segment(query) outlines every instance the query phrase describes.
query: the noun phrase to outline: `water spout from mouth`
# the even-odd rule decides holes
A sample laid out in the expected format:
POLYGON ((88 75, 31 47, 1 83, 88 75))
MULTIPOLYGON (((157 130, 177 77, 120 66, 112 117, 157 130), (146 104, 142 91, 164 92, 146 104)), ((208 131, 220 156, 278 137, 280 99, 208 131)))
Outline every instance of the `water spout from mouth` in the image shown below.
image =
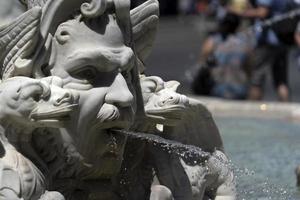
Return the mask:
POLYGON ((204 162, 207 161, 212 154, 204 151, 200 148, 192 145, 188 145, 180 143, 176 141, 166 139, 161 137, 157 135, 146 133, 136 132, 123 130, 113 129, 114 130, 109 130, 113 133, 118 134, 122 134, 126 135, 131 138, 143 141, 158 147, 165 151, 166 151, 171 154, 175 154, 179 156, 184 159, 193 161, 193 164, 199 164, 204 162))

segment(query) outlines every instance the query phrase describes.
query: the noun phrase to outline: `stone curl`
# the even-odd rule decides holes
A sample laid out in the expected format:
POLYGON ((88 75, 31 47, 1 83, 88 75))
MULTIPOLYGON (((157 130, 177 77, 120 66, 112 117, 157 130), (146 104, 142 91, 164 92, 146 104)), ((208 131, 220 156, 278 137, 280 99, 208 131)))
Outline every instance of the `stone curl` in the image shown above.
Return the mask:
POLYGON ((89 3, 87 2, 82 4, 80 9, 83 16, 89 18, 94 18, 99 16, 103 14, 107 9, 108 8, 112 5, 113 1, 114 0, 91 0, 91 2, 89 3))

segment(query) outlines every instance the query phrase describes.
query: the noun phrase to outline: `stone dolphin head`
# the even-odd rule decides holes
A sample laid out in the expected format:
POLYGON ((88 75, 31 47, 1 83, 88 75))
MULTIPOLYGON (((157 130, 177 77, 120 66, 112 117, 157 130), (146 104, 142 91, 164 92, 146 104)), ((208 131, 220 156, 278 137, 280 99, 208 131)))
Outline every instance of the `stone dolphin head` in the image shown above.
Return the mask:
POLYGON ((77 106, 78 97, 69 90, 63 89, 61 83, 61 79, 57 77, 49 77, 42 79, 33 79, 19 76, 21 77, 14 77, 6 80, 0 84, 1 107, 0 116, 5 123, 11 123, 15 124, 15 127, 23 128, 52 127, 57 127, 55 128, 63 127, 63 124, 69 120, 69 115, 77 106))

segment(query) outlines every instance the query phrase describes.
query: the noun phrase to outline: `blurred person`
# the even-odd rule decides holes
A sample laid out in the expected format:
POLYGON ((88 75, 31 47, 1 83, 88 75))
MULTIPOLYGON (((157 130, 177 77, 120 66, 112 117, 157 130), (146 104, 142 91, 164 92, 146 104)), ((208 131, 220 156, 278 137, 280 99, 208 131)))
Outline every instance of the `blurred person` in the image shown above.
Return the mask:
POLYGON ((300 22, 299 22, 296 29, 294 36, 295 41, 298 47, 300 47, 300 22))
POLYGON ((181 15, 182 14, 186 14, 188 12, 190 0, 179 0, 178 5, 178 9, 181 15))
POLYGON ((224 17, 225 17, 227 13, 226 8, 226 6, 228 2, 228 0, 210 0, 208 3, 207 9, 206 10, 206 14, 210 16, 214 16, 219 23, 224 17))
POLYGON ((200 57, 199 63, 201 67, 200 68, 192 84, 193 91, 197 94, 204 95, 208 95, 230 99, 245 99, 247 95, 248 81, 248 77, 246 67, 247 53, 247 48, 241 43, 244 38, 236 37, 235 34, 240 24, 240 20, 236 15, 228 14, 220 21, 219 28, 217 33, 207 38, 202 47, 200 57))
POLYGON ((230 6, 231 7, 235 10, 239 12, 244 12, 248 6, 249 3, 248 0, 231 0, 229 4, 230 6))
POLYGON ((183 14, 187 14, 185 15, 191 14, 195 14, 197 10, 197 0, 179 0, 178 5, 179 8, 178 8, 182 15, 183 14))
POLYGON ((207 11, 209 4, 210 3, 209 0, 199 0, 197 1, 197 5, 196 7, 197 13, 203 14, 204 13, 207 11))
MULTIPOLYGON (((263 87, 265 80, 266 75, 268 71, 268 65, 270 65, 272 70, 273 79, 274 87, 276 88, 278 96, 280 101, 289 101, 290 96, 290 92, 288 86, 288 66, 287 61, 288 49, 285 44, 282 43, 274 31, 270 29, 267 29, 260 32, 258 30, 257 35, 258 46, 255 52, 253 58, 253 65, 251 82, 251 86, 249 92, 249 100, 261 100, 263 97, 263 87)), ((232 7, 228 9, 230 12, 242 17, 255 20, 255 22, 258 26, 261 21, 284 13, 288 10, 288 6, 291 0, 251 0, 252 6, 242 11, 239 10, 232 7)))
MULTIPOLYGON (((299 22, 295 31, 294 35, 294 39, 296 44, 298 48, 297 49, 297 54, 296 52, 297 56, 296 54, 297 64, 298 70, 300 70, 300 22, 299 22)), ((299 171, 300 173, 300 170, 299 171)), ((300 182, 299 183, 300 185, 300 182)))

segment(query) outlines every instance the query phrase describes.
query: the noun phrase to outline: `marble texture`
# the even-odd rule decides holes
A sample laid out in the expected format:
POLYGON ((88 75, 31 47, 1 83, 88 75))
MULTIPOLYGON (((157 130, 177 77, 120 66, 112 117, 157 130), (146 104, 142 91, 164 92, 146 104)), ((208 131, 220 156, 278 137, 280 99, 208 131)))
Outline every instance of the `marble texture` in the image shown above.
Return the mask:
POLYGON ((158 25, 159 5, 157 0, 150 0, 130 11, 130 0, 28 0, 22 2, 28 9, 23 14, 0 28, 0 59, 1 65, 0 102, 0 123, 2 127, 0 131, 0 195, 2 199, 47 200, 73 199, 108 200, 134 200, 149 199, 153 200, 182 199, 235 199, 235 182, 226 157, 220 135, 211 115, 201 103, 176 92, 179 83, 175 81, 165 82, 156 76, 146 77, 143 73, 145 68, 143 63, 150 54, 158 25), (175 141, 199 147, 211 154, 203 163, 192 164, 192 160, 181 158, 144 142, 133 140, 125 134, 117 134, 111 129, 117 129, 158 134, 175 141))

